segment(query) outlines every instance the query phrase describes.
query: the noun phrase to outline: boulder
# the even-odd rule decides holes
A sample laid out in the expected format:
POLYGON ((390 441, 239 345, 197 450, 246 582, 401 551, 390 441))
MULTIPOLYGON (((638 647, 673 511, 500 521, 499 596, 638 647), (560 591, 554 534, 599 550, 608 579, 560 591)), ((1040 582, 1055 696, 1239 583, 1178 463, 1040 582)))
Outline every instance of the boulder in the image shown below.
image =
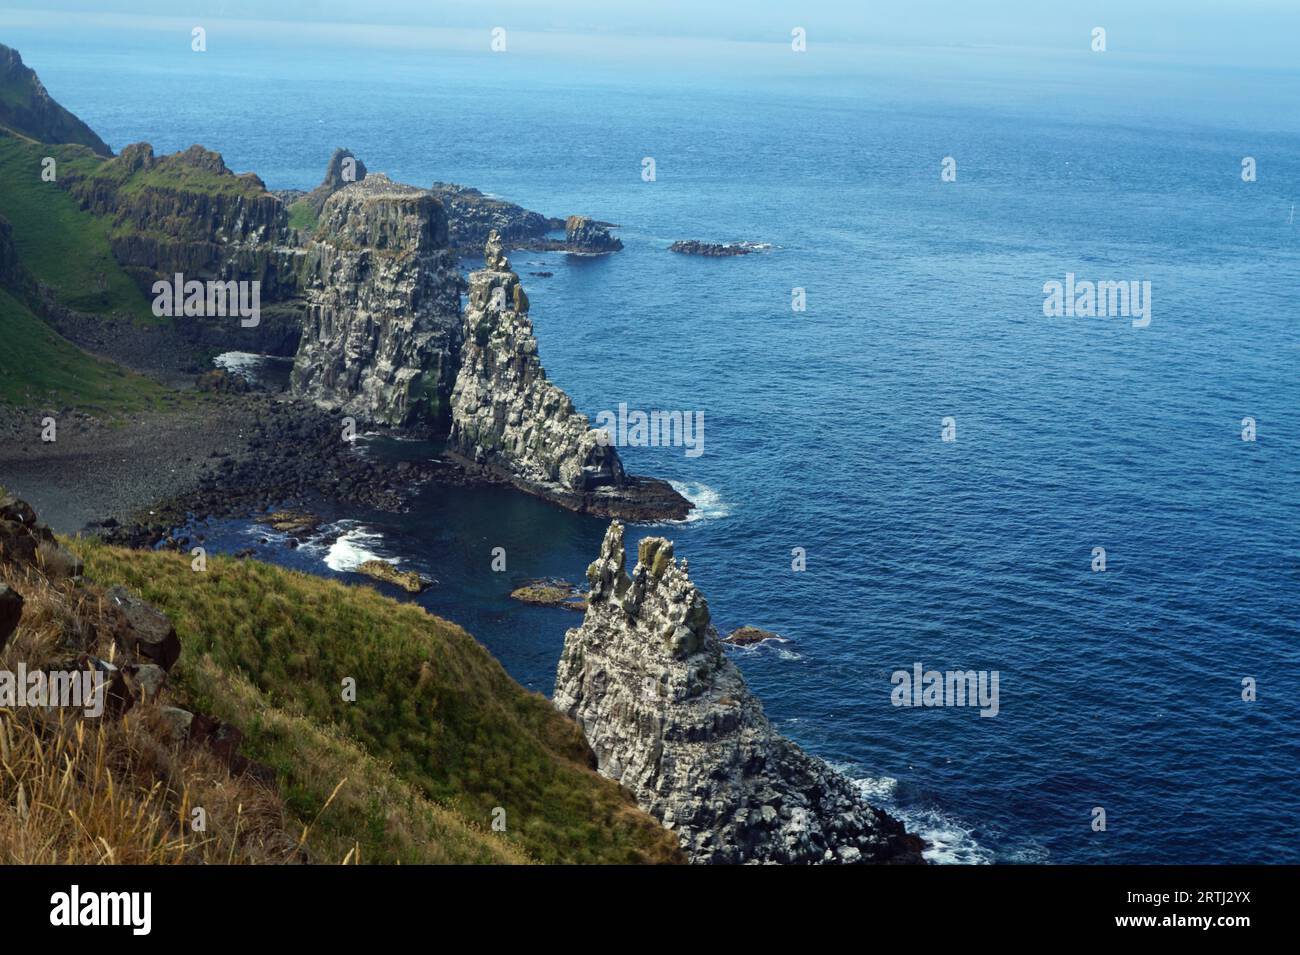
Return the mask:
POLYGON ((159 712, 165 731, 173 743, 183 743, 189 741, 191 726, 194 719, 194 714, 186 710, 170 706, 160 707, 159 712))
POLYGON ((159 665, 148 663, 127 664, 123 669, 129 686, 133 692, 142 702, 151 703, 156 701, 167 681, 167 673, 159 665))
POLYGON ((0 583, 0 650, 3 650, 9 639, 16 629, 21 619, 23 610, 24 600, 21 595, 6 584, 0 583))
POLYGON ((143 600, 132 595, 121 586, 115 586, 108 591, 108 599, 117 612, 113 636, 119 648, 137 657, 157 665, 167 672, 180 657, 181 645, 173 625, 165 615, 143 600))

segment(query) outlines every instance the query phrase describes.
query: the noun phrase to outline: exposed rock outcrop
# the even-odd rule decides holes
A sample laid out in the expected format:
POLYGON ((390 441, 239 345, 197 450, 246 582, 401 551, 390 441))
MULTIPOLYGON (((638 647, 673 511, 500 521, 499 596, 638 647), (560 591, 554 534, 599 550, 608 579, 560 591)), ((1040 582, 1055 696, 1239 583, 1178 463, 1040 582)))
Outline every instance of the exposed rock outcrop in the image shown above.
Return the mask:
POLYGON ((623 527, 615 521, 606 533, 599 558, 588 567, 589 605, 583 624, 567 633, 556 679, 554 705, 580 723, 597 758, 599 771, 632 791, 641 807, 676 832, 692 863, 920 863, 923 844, 891 816, 866 804, 851 782, 774 730, 738 670, 724 652, 704 598, 690 581, 686 561, 676 561, 670 541, 651 537, 640 542, 637 563, 630 577, 626 571, 623 527))
POLYGON ((511 245, 537 239, 543 239, 548 231, 563 227, 563 221, 550 218, 511 202, 487 196, 477 189, 452 183, 434 182, 431 188, 433 195, 439 199, 446 210, 449 222, 449 237, 452 247, 463 254, 477 254, 484 246, 490 233, 495 231, 504 244, 511 245))
POLYGON ((52 581, 79 577, 83 569, 81 560, 57 543, 51 529, 38 521, 32 508, 26 502, 9 495, 0 495, 0 561, 35 569, 52 581))
POLYGON ((138 143, 125 147, 120 155, 83 175, 69 168, 59 180, 89 212, 110 218, 109 238, 114 256, 148 294, 155 279, 171 280, 177 272, 189 279, 255 280, 260 282, 263 301, 277 300, 295 292, 295 260, 288 243, 287 215, 282 204, 254 174, 234 175, 219 154, 195 145, 182 152, 156 157, 150 143, 138 143))
POLYGON ((30 279, 22 265, 13 241, 12 226, 6 218, 0 215, 0 287, 18 290, 27 289, 30 285, 30 279))
POLYGON ((740 646, 754 646, 770 640, 777 642, 787 642, 776 633, 752 626, 743 626, 734 630, 724 638, 722 642, 740 646))
POLYGON ((361 422, 439 430, 445 420, 460 344, 459 292, 461 285, 454 255, 448 249, 447 220, 442 206, 429 192, 397 183, 378 173, 340 188, 327 201, 306 253, 304 286, 308 311, 291 378, 291 392, 330 410, 354 416, 361 422))
POLYGON ((359 182, 365 179, 367 172, 365 164, 350 150, 342 148, 336 148, 329 161, 322 183, 303 197, 312 207, 317 217, 322 213, 326 202, 335 192, 352 182, 359 182))
POLYGON ((567 218, 565 225, 566 241, 571 252, 604 253, 618 251, 623 248, 623 242, 611 235, 606 225, 595 222, 588 216, 574 215, 567 218))
POLYGON ((24 600, 21 595, 6 584, 0 583, 0 650, 3 650, 9 638, 18 626, 22 616, 24 600))
POLYGON ((663 482, 627 476, 615 448, 602 442, 585 415, 579 413, 566 393, 546 378, 528 312, 529 304, 518 275, 512 270, 495 231, 488 236, 484 269, 471 273, 460 368, 451 398, 450 450, 458 460, 575 510, 642 518, 684 517, 691 505, 663 482))
POLYGON ((24 64, 18 51, 0 43, 0 124, 28 137, 47 143, 85 145, 100 156, 112 156, 111 149, 84 122, 53 100, 35 73, 24 64))
MULTIPOLYGON (((53 536, 27 503, 10 495, 0 495, 0 568, 15 579, 28 581, 39 598, 41 619, 63 633, 53 652, 71 654, 67 659, 21 660, 29 669, 98 671, 105 679, 104 716, 119 718, 138 702, 152 709, 158 704, 168 683, 168 675, 181 656, 181 644, 170 618, 151 604, 119 585, 105 589, 80 578, 80 561, 54 542, 53 536), (77 574, 52 575, 42 561, 39 547, 48 543, 76 564, 77 574), (35 539, 36 551, 13 542, 35 539), (44 581, 32 576, 33 571, 42 573, 44 581)), ((174 743, 208 748, 226 764, 234 775, 247 774, 273 788, 277 785, 275 771, 240 754, 241 731, 210 716, 162 705, 155 711, 174 743)), ((19 622, 24 601, 9 585, 0 582, 0 651, 4 649, 19 622)))
POLYGON ((669 247, 669 251, 681 254, 709 257, 726 257, 746 255, 758 251, 757 247, 748 243, 712 243, 695 240, 680 240, 675 242, 669 247))
POLYGON ((423 592, 431 585, 431 581, 425 579, 416 571, 401 571, 393 564, 385 560, 373 559, 363 562, 356 568, 357 572, 370 578, 394 585, 409 593, 416 594, 423 592))

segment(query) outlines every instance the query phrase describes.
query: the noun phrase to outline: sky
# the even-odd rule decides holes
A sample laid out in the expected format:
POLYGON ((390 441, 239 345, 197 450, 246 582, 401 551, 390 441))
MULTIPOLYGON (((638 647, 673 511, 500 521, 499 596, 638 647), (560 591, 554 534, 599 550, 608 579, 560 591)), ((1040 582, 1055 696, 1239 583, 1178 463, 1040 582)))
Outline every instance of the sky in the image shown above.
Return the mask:
MULTIPOLYGON (((977 47, 1070 51, 1086 44, 1094 26, 1106 28, 1109 52, 1120 55, 1169 59, 1181 62, 1295 70, 1300 62, 1300 1, 1291 0, 906 0, 884 3, 873 0, 831 0, 718 2, 714 0, 652 0, 642 3, 607 0, 451 0, 82 0, 18 0, 0 18, 0 26, 13 16, 51 20, 96 18, 131 19, 142 29, 163 19, 278 21, 303 26, 306 36, 321 25, 365 24, 376 27, 413 27, 478 33, 497 25, 512 31, 607 37, 674 37, 702 41, 787 42, 793 26, 805 28, 810 44, 858 44, 887 47, 977 47)), ((400 42, 403 30, 354 32, 355 40, 379 44, 400 42)), ((630 44, 620 51, 636 52, 630 44)))

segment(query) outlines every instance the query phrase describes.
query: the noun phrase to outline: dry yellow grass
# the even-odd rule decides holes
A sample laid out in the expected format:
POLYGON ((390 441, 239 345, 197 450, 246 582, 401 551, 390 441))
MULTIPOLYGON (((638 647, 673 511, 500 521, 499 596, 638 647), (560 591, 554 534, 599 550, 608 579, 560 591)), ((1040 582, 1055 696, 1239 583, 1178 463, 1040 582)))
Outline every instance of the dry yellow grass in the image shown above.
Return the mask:
MULTIPOLYGON (((0 863, 46 864, 59 863, 93 864, 286 862, 301 859, 300 834, 289 829, 279 795, 250 777, 234 777, 222 761, 205 749, 171 744, 155 705, 137 707, 120 719, 84 718, 80 710, 0 708, 0 863), (204 809, 203 832, 192 826, 194 808, 204 809)), ((70 643, 108 659, 116 655, 100 621, 101 596, 66 583, 52 584, 35 572, 24 572, 0 565, 0 579, 20 592, 25 598, 23 621, 0 656, 0 669, 14 671, 20 661, 30 669, 67 665, 70 643)))
POLYGON ((63 712, 47 718, 36 711, 0 710, 0 864, 39 864, 279 863, 299 860, 298 839, 285 828, 283 807, 277 795, 248 777, 236 778, 211 754, 201 749, 166 746, 145 712, 118 720, 89 720, 63 712), (206 816, 204 831, 194 831, 191 811, 201 806, 206 816))

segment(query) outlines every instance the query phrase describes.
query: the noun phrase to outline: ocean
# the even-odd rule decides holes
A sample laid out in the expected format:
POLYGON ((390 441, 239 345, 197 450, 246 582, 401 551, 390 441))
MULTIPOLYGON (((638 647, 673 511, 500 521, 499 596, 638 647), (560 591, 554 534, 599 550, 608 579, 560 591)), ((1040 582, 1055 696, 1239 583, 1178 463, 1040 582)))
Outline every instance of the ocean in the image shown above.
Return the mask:
MULTIPOLYGON (((516 251, 547 372, 588 415, 619 408, 704 412, 704 449, 625 447, 628 469, 673 480, 699 507, 689 522, 633 529, 673 539, 723 631, 754 624, 787 638, 733 655, 779 729, 839 767, 931 841, 933 861, 1085 863, 1300 862, 1300 463, 1298 358, 1300 125, 1295 77, 1234 70, 1226 83, 1185 64, 1038 54, 840 52, 810 67, 779 44, 687 56, 667 45, 663 63, 531 53, 421 50, 418 39, 361 48, 273 31, 227 43, 214 27, 206 54, 191 53, 187 33, 14 26, 0 38, 17 47, 56 97, 115 147, 146 139, 161 153, 201 143, 276 189, 314 187, 336 145, 402 182, 459 181, 553 216, 581 213, 619 224, 624 252, 596 258, 516 251), (891 674, 924 669, 999 672, 1000 708, 893 706, 891 674), (1044 315, 1045 282, 1149 281, 1150 319, 1044 315), (671 241, 691 239, 770 243, 763 253, 718 260, 669 254, 671 241), (1257 181, 1242 181, 1242 158, 1257 160, 1257 181), (956 160, 956 181, 940 178, 945 156, 956 160), (792 289, 804 289, 806 311, 792 311, 792 289)), ((290 550, 277 540, 257 548, 266 559, 356 581, 349 568, 371 553, 438 578, 420 602, 472 631, 524 686, 549 694, 571 611, 523 608, 506 595, 527 577, 582 579, 605 525, 509 491, 425 489, 411 514, 329 513, 337 539, 290 550), (490 570, 492 548, 506 548, 507 571, 490 570)), ((265 531, 231 520, 207 529, 212 545, 234 551, 265 531)), ((357 453, 425 455, 427 446, 368 438, 357 453)))

